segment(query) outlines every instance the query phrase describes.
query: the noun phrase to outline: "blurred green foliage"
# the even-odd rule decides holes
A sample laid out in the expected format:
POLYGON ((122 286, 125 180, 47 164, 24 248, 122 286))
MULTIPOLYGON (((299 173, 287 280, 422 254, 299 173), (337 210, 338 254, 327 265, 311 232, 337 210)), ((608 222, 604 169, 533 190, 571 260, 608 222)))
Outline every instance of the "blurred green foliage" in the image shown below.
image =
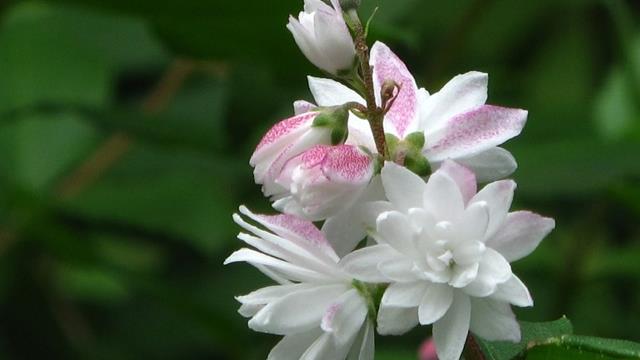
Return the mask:
MULTIPOLYGON (((60 358, 139 359, 261 359, 278 338, 251 332, 236 311, 235 295, 244 294, 267 281, 249 266, 222 266, 223 258, 239 245, 230 215, 240 203, 266 212, 270 206, 252 180, 248 159, 261 134, 274 122, 290 114, 293 99, 310 99, 304 75, 317 73, 299 52, 284 26, 288 15, 300 10, 303 0, 255 1, 46 0, 1 2, 0 11, 0 359, 60 358)), ((537 305, 517 312, 522 320, 545 321, 568 315, 577 333, 640 341, 640 76, 640 5, 634 0, 457 0, 451 1, 363 0, 364 16, 379 6, 370 37, 386 41, 407 63, 421 85, 434 92, 453 75, 470 70, 490 72, 490 103, 529 109, 530 115, 524 134, 507 145, 519 161, 516 208, 530 208, 557 219, 557 228, 532 256, 512 265, 529 286, 537 305)), ((429 330, 417 328, 403 338, 377 338, 379 359, 412 359, 429 330)))

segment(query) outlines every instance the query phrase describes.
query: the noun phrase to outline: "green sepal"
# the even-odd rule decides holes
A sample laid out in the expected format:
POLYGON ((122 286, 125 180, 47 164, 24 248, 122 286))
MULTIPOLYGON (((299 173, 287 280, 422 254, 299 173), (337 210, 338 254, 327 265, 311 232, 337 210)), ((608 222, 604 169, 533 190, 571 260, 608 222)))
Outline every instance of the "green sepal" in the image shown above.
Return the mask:
POLYGON ((344 143, 348 136, 348 126, 349 110, 344 106, 336 106, 334 107, 320 108, 320 113, 314 119, 312 123, 312 127, 325 128, 330 130, 331 144, 334 145, 338 145, 344 143))
POLYGON ((400 142, 399 138, 394 135, 389 133, 385 133, 385 139, 388 152, 393 155, 398 149, 400 142))
POLYGON ((425 143, 425 137, 423 132, 415 132, 408 134, 405 138, 405 142, 406 142, 412 145, 415 149, 420 150, 424 147, 425 143))
POLYGON ((425 177, 431 174, 431 168, 430 164, 426 158, 419 152, 414 151, 410 151, 405 157, 404 162, 405 167, 421 177, 425 177))

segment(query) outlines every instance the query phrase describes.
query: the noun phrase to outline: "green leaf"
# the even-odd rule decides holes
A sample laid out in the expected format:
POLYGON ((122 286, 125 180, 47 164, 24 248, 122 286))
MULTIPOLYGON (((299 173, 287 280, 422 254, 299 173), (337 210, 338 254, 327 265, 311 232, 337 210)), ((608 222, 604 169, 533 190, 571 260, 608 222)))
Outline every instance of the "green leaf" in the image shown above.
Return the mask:
POLYGON ((542 343, 536 344, 527 352, 527 359, 601 359, 605 360, 610 359, 640 359, 640 344, 634 342, 622 340, 598 338, 589 336, 569 335, 565 335, 548 339, 542 343))
POLYGON ((98 133, 84 121, 83 117, 73 113, 43 114, 26 115, 17 121, 0 124, 0 170, 16 184, 25 189, 36 192, 46 190, 72 165, 84 157, 95 145, 99 138, 98 133))
POLYGON ((140 144, 136 146, 100 180, 76 198, 62 204, 67 208, 84 216, 129 224, 153 231, 161 231, 176 237, 183 237, 199 250, 207 253, 211 253, 225 244, 232 242, 236 231, 230 216, 236 205, 234 198, 234 189, 238 189, 237 174, 242 174, 250 183, 250 175, 246 172, 238 172, 239 167, 245 168, 246 164, 224 159, 214 159, 195 152, 140 144))
POLYGON ((66 103, 96 106, 105 106, 111 101, 112 75, 125 70, 147 69, 155 64, 160 65, 166 61, 166 54, 159 44, 153 39, 142 22, 130 18, 112 16, 66 7, 57 7, 38 2, 21 2, 12 7, 4 16, 0 31, 0 113, 32 105, 58 103, 66 103))
POLYGON ((87 301, 108 302, 120 301, 124 299, 128 296, 128 290, 123 278, 119 275, 106 269, 94 266, 86 267, 65 264, 57 267, 56 276, 56 281, 59 288, 64 294, 77 300, 87 301))
POLYGON ((541 323, 521 322, 522 338, 520 343, 502 342, 489 342, 477 337, 476 338, 488 360, 510 360, 520 353, 524 351, 531 342, 543 341, 549 338, 566 334, 571 334, 573 330, 571 323, 566 317, 554 321, 541 323))

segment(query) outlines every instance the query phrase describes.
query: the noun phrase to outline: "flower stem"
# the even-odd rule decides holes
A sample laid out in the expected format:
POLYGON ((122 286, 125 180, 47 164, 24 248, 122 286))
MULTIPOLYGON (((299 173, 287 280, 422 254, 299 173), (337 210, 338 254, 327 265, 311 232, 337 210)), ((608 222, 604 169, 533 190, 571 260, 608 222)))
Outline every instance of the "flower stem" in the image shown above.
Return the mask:
POLYGON ((388 159, 383 125, 384 113, 383 109, 377 106, 374 92, 372 68, 369 63, 369 49, 366 40, 365 29, 356 14, 351 17, 354 21, 354 38, 356 50, 360 65, 360 69, 364 84, 364 92, 367 108, 367 119, 371 128, 378 153, 384 158, 388 159))
POLYGON ((469 333, 466 342, 464 350, 464 356, 465 360, 485 360, 485 357, 479 345, 471 333, 469 333))

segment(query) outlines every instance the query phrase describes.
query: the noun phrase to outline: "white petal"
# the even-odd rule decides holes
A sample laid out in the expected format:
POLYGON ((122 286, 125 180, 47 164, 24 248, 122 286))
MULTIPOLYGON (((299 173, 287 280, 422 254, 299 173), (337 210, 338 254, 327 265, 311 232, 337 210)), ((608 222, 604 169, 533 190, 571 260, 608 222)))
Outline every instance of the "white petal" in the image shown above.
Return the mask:
POLYGON ((261 265, 274 270, 283 275, 289 280, 306 282, 323 281, 327 280, 327 276, 316 272, 272 257, 250 249, 243 248, 231 254, 224 262, 225 265, 230 263, 239 262, 247 262, 254 266, 261 265))
POLYGON ((267 360, 298 360, 300 357, 307 349, 322 333, 321 329, 317 328, 310 331, 288 335, 283 338, 271 351, 268 356, 267 360))
POLYGON ((502 180, 488 184, 470 200, 470 204, 477 202, 485 202, 488 207, 489 213, 489 223, 486 235, 488 239, 500 228, 505 220, 513 199, 513 195, 517 184, 511 180, 502 180))
POLYGON ((450 80, 440 91, 431 95, 423 105, 421 113, 421 126, 428 134, 444 126, 449 119, 458 114, 464 113, 479 106, 484 104, 487 98, 488 74, 473 71, 459 75, 450 80))
POLYGON ((344 256, 350 252, 356 247, 358 243, 366 237, 365 225, 358 222, 359 214, 355 213, 357 209, 351 208, 327 219, 322 226, 322 232, 326 235, 327 239, 331 242, 338 256, 344 256))
MULTIPOLYGON (((424 192, 423 203, 424 208, 431 212, 438 221, 454 221, 462 214, 464 207, 464 201, 461 193, 455 181, 444 173, 437 171, 430 176, 424 192)), ((417 198, 417 193, 411 193, 411 195, 417 198)))
POLYGON ((407 332, 413 328, 418 324, 418 308, 406 308, 390 307, 381 305, 378 313, 377 322, 377 330, 380 335, 401 335, 407 332))
POLYGON ((492 299, 498 300, 510 303, 516 306, 525 307, 533 306, 533 300, 526 286, 517 276, 513 275, 511 279, 504 283, 498 285, 497 289, 491 296, 492 299))
POLYGON ((503 283, 511 279, 512 274, 510 265, 498 252, 490 248, 486 248, 478 270, 478 274, 474 280, 464 288, 464 292, 475 297, 485 297, 494 293, 498 285, 503 283))
POLYGON ((520 327, 511 309, 509 303, 496 301, 489 299, 471 299, 472 306, 470 327, 471 331, 487 341, 501 341, 508 340, 514 342, 519 342, 521 338, 520 327))
POLYGON ((376 222, 376 228, 377 230, 374 237, 379 243, 386 243, 398 251, 408 256, 414 256, 417 250, 414 245, 414 236, 417 235, 412 224, 407 216, 397 211, 388 211, 379 215, 376 222))
POLYGON ((371 321, 369 321, 365 326, 363 338, 359 353, 358 360, 374 360, 375 352, 375 330, 371 321))
POLYGON ((308 75, 308 81, 310 90, 316 102, 320 106, 334 106, 341 105, 348 102, 357 102, 363 104, 365 103, 364 99, 354 91, 336 81, 329 79, 312 77, 308 75))
POLYGON ((458 223, 459 238, 466 242, 470 239, 485 239, 486 232, 487 232, 490 220, 490 212, 488 204, 483 201, 479 201, 470 204, 464 211, 458 223))
POLYGON ((469 297, 458 291, 454 295, 453 303, 445 315, 433 324, 433 337, 435 342, 437 355, 440 360, 456 360, 460 359, 468 333, 470 321, 471 309, 469 297))
POLYGON ((517 168, 517 163, 511 152, 499 147, 494 147, 487 150, 469 157, 455 159, 457 162, 469 168, 474 172, 478 182, 484 183, 505 178, 512 174, 517 168))
POLYGON ((265 287, 242 296, 237 296, 236 300, 243 304, 265 304, 285 296, 293 292, 311 288, 314 285, 302 283, 298 283, 296 284, 278 285, 265 287))
POLYGON ((347 342, 353 341, 358 333, 367 317, 368 310, 367 305, 356 289, 351 289, 345 293, 333 303, 329 307, 322 318, 321 327, 324 331, 332 333, 336 342, 341 345, 346 345, 347 342))
POLYGON ((335 346, 331 334, 325 332, 321 335, 318 338, 305 352, 301 357, 300 355, 300 360, 311 360, 336 359, 340 358, 335 356, 338 350, 335 346))
POLYGON ((520 259, 531 253, 548 233, 555 227, 555 221, 550 218, 543 217, 537 214, 526 211, 513 212, 508 214, 503 224, 492 237, 487 240, 486 244, 501 253, 508 261, 512 262, 520 259))
POLYGON ((341 267, 352 276, 357 279, 362 281, 375 283, 380 282, 385 282, 388 280, 378 269, 378 264, 383 261, 401 258, 401 255, 391 247, 387 245, 373 245, 357 250, 345 256, 340 262, 341 267))
POLYGON ((319 325, 322 318, 331 303, 348 289, 348 285, 324 285, 305 290, 297 291, 275 301, 270 303, 258 312, 249 322, 249 327, 256 331, 265 332, 274 334, 287 335, 299 332, 311 330, 319 325))
POLYGON ((378 268, 381 274, 388 280, 399 282, 413 282, 419 280, 424 280, 425 272, 418 268, 412 260, 405 257, 395 259, 383 261, 378 264, 378 268))
POLYGON ((428 286, 424 294, 419 307, 419 321, 421 325, 429 325, 441 319, 449 309, 453 301, 454 293, 453 289, 449 286, 445 284, 433 284, 428 286))
POLYGON ((465 204, 477 193, 476 177, 472 171, 456 162, 449 160, 445 160, 439 168, 438 171, 443 172, 456 182, 463 196, 465 204))
POLYGON ((385 305, 385 306, 410 308, 419 306, 428 287, 428 283, 424 281, 416 281, 418 282, 404 283, 392 283, 385 291, 382 298, 381 303, 385 305))
POLYGON ((381 172, 381 176, 386 196, 393 205, 399 210, 405 212, 410 208, 415 207, 422 207, 421 195, 425 190, 425 182, 417 175, 405 168, 392 162, 386 162, 381 172))

